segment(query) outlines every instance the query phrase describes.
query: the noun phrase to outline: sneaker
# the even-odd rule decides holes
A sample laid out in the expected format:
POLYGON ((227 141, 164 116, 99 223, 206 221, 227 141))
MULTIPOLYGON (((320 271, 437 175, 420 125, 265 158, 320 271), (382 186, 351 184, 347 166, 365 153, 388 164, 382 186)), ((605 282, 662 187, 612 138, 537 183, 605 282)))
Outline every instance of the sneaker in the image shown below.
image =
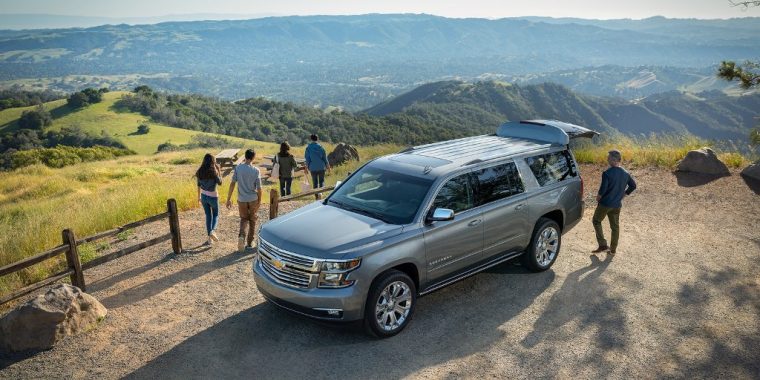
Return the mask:
POLYGON ((213 231, 209 234, 209 238, 214 241, 219 241, 219 239, 217 235, 216 236, 215 231, 213 231))
POLYGON ((245 246, 245 238, 241 236, 238 240, 238 251, 240 252, 244 252, 245 246))
POLYGON ((616 251, 615 249, 611 249, 606 252, 610 255, 615 255, 616 251))
POLYGON ((592 251, 592 253, 598 253, 609 250, 610 248, 607 246, 599 246, 598 248, 592 251))

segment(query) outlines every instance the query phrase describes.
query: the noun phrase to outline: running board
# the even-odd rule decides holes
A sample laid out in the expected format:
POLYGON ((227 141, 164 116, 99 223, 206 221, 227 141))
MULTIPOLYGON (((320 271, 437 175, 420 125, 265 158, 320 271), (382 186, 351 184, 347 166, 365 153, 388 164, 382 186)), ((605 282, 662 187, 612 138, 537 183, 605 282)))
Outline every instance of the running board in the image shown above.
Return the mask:
POLYGON ((432 292, 481 272, 492 267, 514 258, 519 256, 525 252, 521 251, 518 251, 496 259, 490 262, 485 263, 460 274, 433 285, 427 288, 422 292, 419 293, 419 296, 424 296, 432 292))

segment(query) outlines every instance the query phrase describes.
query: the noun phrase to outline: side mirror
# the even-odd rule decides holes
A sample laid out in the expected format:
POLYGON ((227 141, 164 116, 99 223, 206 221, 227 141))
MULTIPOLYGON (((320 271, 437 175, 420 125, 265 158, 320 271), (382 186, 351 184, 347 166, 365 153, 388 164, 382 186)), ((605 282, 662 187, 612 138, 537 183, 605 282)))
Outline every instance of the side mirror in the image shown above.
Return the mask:
POLYGON ((436 208, 431 215, 426 218, 426 221, 429 223, 437 221, 450 221, 454 219, 455 214, 453 210, 444 208, 436 208))

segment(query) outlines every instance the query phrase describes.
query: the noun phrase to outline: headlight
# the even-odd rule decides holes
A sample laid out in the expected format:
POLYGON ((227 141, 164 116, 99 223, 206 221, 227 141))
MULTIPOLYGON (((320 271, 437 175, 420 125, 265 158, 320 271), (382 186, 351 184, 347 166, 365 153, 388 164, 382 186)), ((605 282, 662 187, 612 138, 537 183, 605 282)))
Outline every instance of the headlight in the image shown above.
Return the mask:
POLYGON ((337 272, 348 271, 355 269, 361 262, 360 258, 348 261, 326 261, 322 262, 321 267, 321 271, 337 272))
POLYGON ((350 271, 357 269, 361 262, 360 258, 348 261, 325 261, 321 263, 321 271, 319 276, 318 287, 323 288, 342 288, 350 286, 354 284, 355 280, 346 279, 350 271))

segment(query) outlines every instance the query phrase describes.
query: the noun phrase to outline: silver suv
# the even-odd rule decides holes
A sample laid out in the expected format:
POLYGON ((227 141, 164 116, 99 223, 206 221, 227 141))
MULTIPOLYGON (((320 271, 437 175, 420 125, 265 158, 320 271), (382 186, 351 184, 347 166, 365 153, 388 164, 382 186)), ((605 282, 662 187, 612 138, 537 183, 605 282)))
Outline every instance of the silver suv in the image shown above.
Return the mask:
POLYGON ((352 174, 323 201, 315 202, 263 225, 253 268, 255 280, 260 291, 269 301, 283 308, 317 319, 341 321, 363 320, 368 331, 380 338, 398 334, 412 319, 417 298, 520 255, 525 266, 533 271, 544 271, 551 267, 560 252, 562 235, 578 223, 583 213, 583 181, 569 146, 570 137, 593 136, 595 132, 567 123, 540 120, 504 123, 494 135, 477 136, 416 147, 371 161, 352 174))

